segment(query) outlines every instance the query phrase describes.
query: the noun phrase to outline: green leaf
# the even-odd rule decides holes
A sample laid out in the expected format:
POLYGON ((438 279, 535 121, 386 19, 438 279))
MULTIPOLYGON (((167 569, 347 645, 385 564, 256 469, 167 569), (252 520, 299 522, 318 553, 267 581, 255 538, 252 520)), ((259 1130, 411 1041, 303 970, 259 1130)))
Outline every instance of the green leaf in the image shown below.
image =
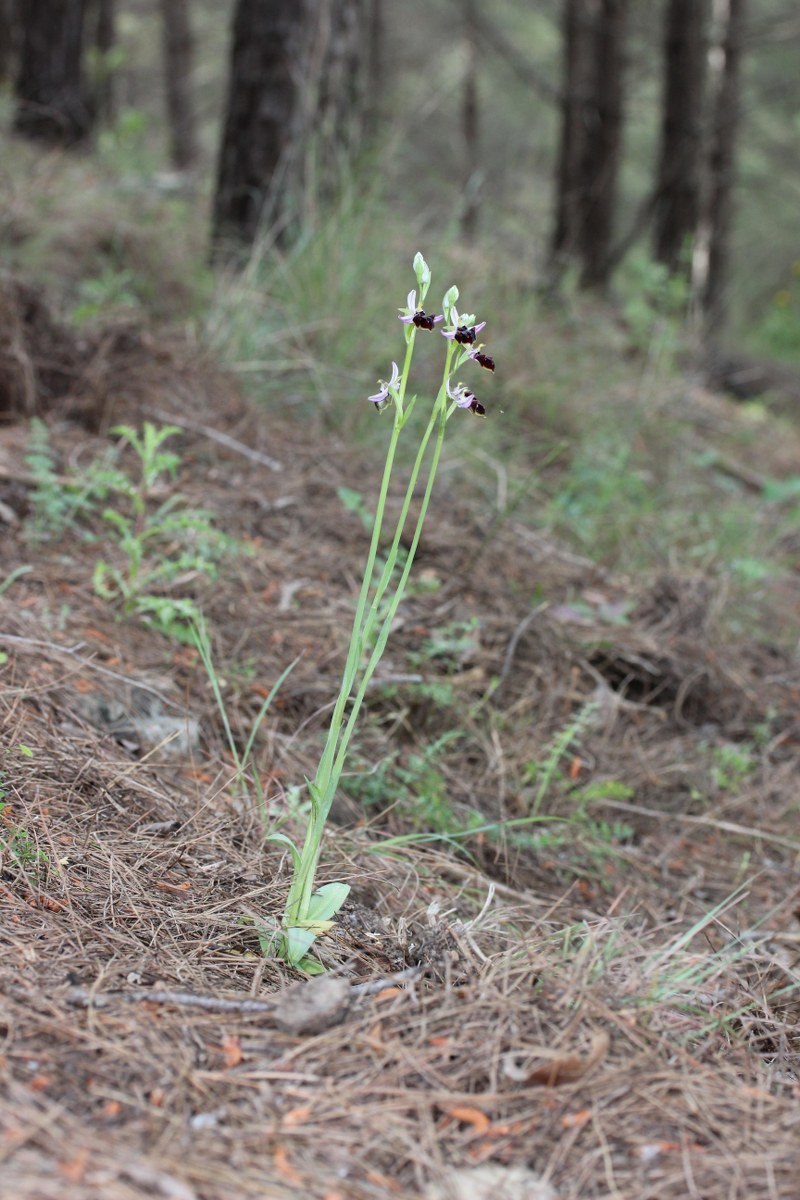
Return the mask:
POLYGON ((296 872, 300 870, 301 860, 300 851, 292 839, 287 835, 280 832, 276 832, 266 836, 265 840, 268 842, 274 842, 284 845, 289 849, 292 859, 293 867, 296 872))
POLYGON ((305 956, 300 961, 295 964, 296 968, 308 975, 313 976, 321 975, 325 973, 325 967, 316 959, 309 956, 305 956))
POLYGON ((337 882, 332 882, 319 888, 312 894, 306 919, 309 924, 329 921, 341 908, 350 891, 350 885, 337 882))
POLYGON ((314 812, 319 813, 322 802, 322 792, 318 786, 306 777, 304 777, 311 799, 314 812))
POLYGON ((296 966, 304 957, 316 938, 316 934, 313 930, 292 926, 284 931, 283 948, 285 960, 291 965, 296 966))

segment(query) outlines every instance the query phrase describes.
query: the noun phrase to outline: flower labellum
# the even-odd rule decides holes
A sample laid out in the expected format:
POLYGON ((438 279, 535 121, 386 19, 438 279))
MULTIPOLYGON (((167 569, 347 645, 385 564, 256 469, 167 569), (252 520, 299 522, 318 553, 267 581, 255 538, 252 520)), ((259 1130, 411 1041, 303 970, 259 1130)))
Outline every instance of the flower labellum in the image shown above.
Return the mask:
POLYGON ((453 307, 450 313, 450 317, 455 327, 452 331, 442 331, 444 337, 455 341, 461 345, 474 345, 477 339, 477 335, 486 325, 485 320, 476 325, 466 323, 474 318, 468 316, 466 321, 461 324, 457 310, 453 307))
POLYGON ((412 315, 411 320, 416 327, 427 330, 433 330, 435 324, 443 320, 442 315, 433 316, 425 313, 424 309, 419 309, 412 315))
POLYGON ((495 362, 494 358, 484 353, 480 350, 473 350, 469 352, 469 358, 476 362, 480 366, 492 372, 495 372, 495 362))

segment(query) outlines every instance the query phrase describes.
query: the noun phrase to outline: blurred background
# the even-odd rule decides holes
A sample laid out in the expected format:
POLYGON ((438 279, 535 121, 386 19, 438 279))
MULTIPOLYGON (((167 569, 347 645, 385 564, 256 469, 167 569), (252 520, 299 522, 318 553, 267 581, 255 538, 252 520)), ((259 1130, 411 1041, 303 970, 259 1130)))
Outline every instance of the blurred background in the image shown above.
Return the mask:
MULTIPOLYGON (((3 0, 0 10, 0 262, 8 275, 34 289, 77 336, 120 321, 181 337, 232 373, 256 401, 358 439, 372 415, 361 402, 397 355, 396 313, 413 281, 408 266, 419 248, 434 268, 434 297, 457 278, 465 307, 488 321, 485 335, 500 367, 495 378, 481 371, 481 399, 490 411, 483 451, 526 479, 538 522, 608 565, 683 565, 761 580, 767 551, 785 554, 798 470, 788 441, 765 418, 792 423, 800 402, 800 284, 798 123, 800 18, 789 0, 665 0, 648 6, 619 0, 509 0, 390 4, 383 0, 331 0, 287 6, 258 0, 26 0, 3 0), (740 400, 736 427, 707 399, 713 392, 740 400), (758 510, 753 491, 791 507, 758 510), (759 469, 754 460, 766 445, 777 455, 759 469)), ((497 482, 493 466, 475 485, 493 504, 497 482)), ((8 392, 0 408, 24 409, 8 392)))

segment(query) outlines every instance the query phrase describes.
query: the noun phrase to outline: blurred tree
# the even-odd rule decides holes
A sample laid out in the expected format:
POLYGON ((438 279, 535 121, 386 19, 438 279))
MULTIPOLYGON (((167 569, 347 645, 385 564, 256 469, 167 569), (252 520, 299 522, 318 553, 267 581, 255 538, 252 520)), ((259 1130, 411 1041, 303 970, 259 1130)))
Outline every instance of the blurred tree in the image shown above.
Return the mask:
POLYGON ((716 49, 717 76, 712 116, 711 142, 708 167, 709 181, 707 210, 705 216, 707 232, 707 267, 702 297, 707 329, 712 337, 718 335, 726 320, 726 294, 729 270, 737 137, 740 123, 740 79, 746 15, 746 0, 721 0, 722 29, 716 49))
POLYGON ((614 225, 624 114, 625 40, 628 0, 586 0, 593 21, 588 100, 584 106, 585 124, 580 170, 581 215, 579 233, 582 266, 581 283, 587 287, 603 287, 607 283, 611 268, 611 241, 614 225))
POLYGON ((0 0, 0 83, 10 81, 14 75, 18 38, 18 26, 15 0, 0 0))
POLYGON ((188 0, 161 0, 161 5, 167 115, 170 135, 170 153, 172 164, 177 170, 185 170, 192 165, 196 157, 196 123, 192 97, 193 43, 188 4, 188 0))
POLYGON ((94 111, 97 121, 107 125, 111 123, 114 113, 114 87, 115 65, 116 28, 115 0, 93 0, 95 24, 91 62, 91 77, 94 111))
POLYGON ((85 7, 84 0, 26 0, 18 9, 21 28, 20 61, 15 87, 16 104, 13 122, 14 130, 27 138, 52 144, 73 145, 85 139, 91 131, 92 107, 84 76, 82 59, 85 7))
POLYGON ((482 177, 480 146, 480 124, 478 76, 479 66, 479 49, 477 29, 472 18, 477 10, 476 0, 465 0, 466 28, 464 38, 464 51, 465 55, 462 102, 462 128, 464 143, 464 177, 461 216, 460 220, 462 236, 468 241, 476 237, 481 201, 482 177))
POLYGON ((367 91, 370 96, 370 104, 366 106, 364 115, 366 130, 369 136, 374 138, 378 131, 382 114, 381 100, 383 95, 385 79, 384 72, 384 41, 385 37, 383 0, 368 0, 369 5, 368 12, 367 46, 365 75, 367 91))
POLYGON ((587 126, 587 110, 591 97, 591 58, 593 27, 588 0, 565 0, 562 17, 563 72, 561 102, 561 124, 559 158, 556 176, 555 217, 550 250, 551 264, 557 273, 578 251, 585 199, 582 176, 587 126))
POLYGON ((673 272, 688 267, 687 247, 696 234, 700 211, 703 128, 709 8, 709 0, 667 0, 664 39, 664 77, 660 153, 655 189, 654 218, 654 256, 673 272))
POLYGON ((624 115, 624 51, 628 0, 564 0, 562 11, 562 70, 560 151, 556 177, 554 225, 550 246, 550 261, 555 283, 570 259, 581 263, 581 284, 587 287, 604 287, 614 264, 611 245, 614 223, 624 115))
POLYGON ((211 232, 215 256, 236 256, 252 244, 261 228, 284 242, 312 217, 317 200, 329 198, 351 148, 360 119, 364 53, 368 40, 361 0, 295 0, 290 5, 277 0, 237 0, 234 16, 230 75, 211 232))

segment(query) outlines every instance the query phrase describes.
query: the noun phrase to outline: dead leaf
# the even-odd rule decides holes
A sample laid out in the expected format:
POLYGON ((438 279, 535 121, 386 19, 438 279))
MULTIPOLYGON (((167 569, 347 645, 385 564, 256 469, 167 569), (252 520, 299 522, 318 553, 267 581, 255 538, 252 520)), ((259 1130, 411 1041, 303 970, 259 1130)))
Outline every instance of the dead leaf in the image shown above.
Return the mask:
POLYGON ((592 1108, 585 1108, 577 1112, 565 1115, 562 1119, 561 1124, 566 1129, 581 1128, 591 1119, 592 1113, 592 1108))
POLYGON ((375 995, 374 999, 376 1003, 379 1003, 401 994, 403 990, 400 987, 392 986, 383 989, 375 995))
POLYGON ((67 1181, 74 1184, 78 1184, 82 1183, 85 1175, 89 1160, 89 1151, 88 1147, 83 1147, 69 1158, 59 1163, 59 1169, 61 1173, 67 1181))
POLYGON ((281 1123, 284 1128, 295 1128, 305 1123, 313 1111, 311 1106, 299 1106, 291 1110, 284 1115, 281 1123))
POLYGON ((222 1039, 221 1047, 226 1067, 233 1068, 239 1065, 244 1060, 239 1038, 235 1036, 229 1036, 222 1039))
POLYGON ((506 1077, 525 1085, 536 1084, 551 1086, 580 1079, 590 1070, 601 1062, 608 1052, 610 1040, 606 1031, 598 1031, 592 1038, 589 1052, 586 1056, 542 1047, 525 1050, 525 1059, 534 1062, 534 1066, 520 1065, 518 1061, 520 1055, 514 1052, 505 1056, 503 1071, 506 1077))
POLYGON ((273 1163, 276 1171, 282 1178, 295 1185, 301 1185, 303 1182, 303 1176, 290 1164, 286 1148, 282 1146, 278 1146, 273 1153, 273 1163))
POLYGON ((491 1126, 491 1119, 478 1108, 470 1106, 455 1106, 444 1110, 447 1116, 472 1126, 476 1134, 484 1134, 491 1126))

